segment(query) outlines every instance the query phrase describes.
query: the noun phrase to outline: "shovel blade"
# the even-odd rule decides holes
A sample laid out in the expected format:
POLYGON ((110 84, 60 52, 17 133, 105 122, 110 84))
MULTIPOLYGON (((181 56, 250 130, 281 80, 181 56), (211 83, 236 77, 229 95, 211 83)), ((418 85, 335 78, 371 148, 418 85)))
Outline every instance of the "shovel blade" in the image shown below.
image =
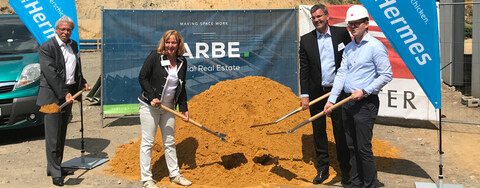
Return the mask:
POLYGON ((270 135, 274 135, 281 134, 285 134, 288 132, 283 131, 281 132, 276 132, 272 133, 268 132, 265 134, 270 135))
POLYGON ((276 122, 268 122, 270 123, 266 123, 255 125, 250 126, 250 128, 258 127, 265 126, 273 124, 276 124, 276 122))
POLYGON ((53 104, 43 105, 39 110, 40 112, 45 113, 56 113, 60 112, 60 107, 55 103, 51 103, 53 104))
POLYGON ((225 137, 228 135, 221 133, 217 133, 217 135, 220 139, 221 141, 226 142, 226 141, 225 137))
POLYGON ((289 113, 275 121, 275 123, 277 123, 290 116, 297 113, 298 112, 300 111, 297 109, 289 113))

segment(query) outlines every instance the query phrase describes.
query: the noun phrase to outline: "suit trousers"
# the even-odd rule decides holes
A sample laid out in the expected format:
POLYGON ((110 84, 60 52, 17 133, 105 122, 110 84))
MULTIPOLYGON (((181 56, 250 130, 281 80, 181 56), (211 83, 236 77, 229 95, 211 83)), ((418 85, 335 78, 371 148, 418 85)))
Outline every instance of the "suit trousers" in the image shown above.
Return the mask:
POLYGON ((45 114, 44 119, 45 137, 45 141, 47 164, 47 174, 51 174, 52 178, 56 178, 61 177, 61 164, 63 159, 64 147, 65 143, 68 120, 71 114, 72 108, 72 103, 62 109, 62 112, 58 113, 45 114))
POLYGON ((372 147, 373 128, 378 113, 379 103, 379 99, 377 95, 371 95, 358 101, 349 101, 342 106, 343 113, 343 117, 346 133, 347 144, 350 151, 352 167, 352 176, 351 181, 353 187, 376 187, 377 177, 377 173, 372 147))
POLYGON ((140 103, 139 111, 142 130, 142 134, 140 150, 140 159, 141 177, 141 181, 145 181, 152 180, 151 163, 152 153, 152 149, 154 144, 155 136, 157 131, 157 127, 160 127, 161 135, 164 148, 165 158, 170 177, 174 177, 180 175, 179 170, 178 161, 176 152, 175 141, 175 118, 173 114, 163 109, 158 109, 147 104, 139 99, 140 103))
MULTIPOLYGON (((318 172, 328 170, 329 166, 329 159, 328 144, 329 144, 326 131, 326 117, 322 116, 312 122, 313 133, 314 141, 314 147, 316 155, 316 168, 318 172)), ((342 116, 342 112, 340 108, 336 108, 338 109, 334 109, 331 115, 332 125, 334 137, 336 143, 337 159, 339 162, 342 173, 349 173, 351 168, 350 161, 350 157, 348 149, 346 142, 345 132, 343 127, 342 116)), ((318 102, 310 107, 311 117, 323 111, 324 105, 325 107, 326 100, 321 100, 323 101, 318 102)), ((329 92, 330 91, 325 91, 322 95, 329 92)), ((315 98, 309 99, 314 100, 315 98)))

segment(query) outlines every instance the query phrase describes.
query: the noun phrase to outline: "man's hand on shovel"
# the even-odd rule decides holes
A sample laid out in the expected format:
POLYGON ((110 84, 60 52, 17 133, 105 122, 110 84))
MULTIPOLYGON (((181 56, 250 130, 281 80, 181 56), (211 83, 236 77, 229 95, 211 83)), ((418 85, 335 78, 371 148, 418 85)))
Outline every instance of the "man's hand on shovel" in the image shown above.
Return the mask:
POLYGON ((66 101, 60 106, 59 106, 55 103, 50 104, 42 106, 39 110, 40 112, 47 113, 59 113, 63 107, 64 107, 69 104, 73 102, 73 100, 81 94, 87 88, 83 88, 74 95, 72 96, 69 92, 65 97, 66 101))
MULTIPOLYGON (((73 97, 71 93, 68 93, 65 97, 65 101, 69 103, 72 103, 75 98, 73 97)), ((91 90, 90 85, 87 83, 85 83, 85 86, 83 90, 82 89, 82 93, 83 91, 87 91, 91 90)))
POLYGON ((332 112, 332 109, 329 108, 335 104, 332 103, 327 101, 327 102, 324 107, 324 111, 325 115, 329 117, 332 112))

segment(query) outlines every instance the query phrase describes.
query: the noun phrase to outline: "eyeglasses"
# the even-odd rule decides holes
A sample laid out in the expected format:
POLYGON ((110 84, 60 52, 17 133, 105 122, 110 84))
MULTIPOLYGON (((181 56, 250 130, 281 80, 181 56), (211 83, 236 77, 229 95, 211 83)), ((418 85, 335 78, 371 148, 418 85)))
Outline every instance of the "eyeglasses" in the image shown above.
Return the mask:
POLYGON ((347 23, 347 26, 350 27, 358 27, 363 23, 365 22, 363 21, 359 21, 357 22, 351 22, 347 23))
POLYGON ((323 15, 313 16, 309 19, 314 20, 319 19, 323 17, 325 15, 321 14, 323 15))

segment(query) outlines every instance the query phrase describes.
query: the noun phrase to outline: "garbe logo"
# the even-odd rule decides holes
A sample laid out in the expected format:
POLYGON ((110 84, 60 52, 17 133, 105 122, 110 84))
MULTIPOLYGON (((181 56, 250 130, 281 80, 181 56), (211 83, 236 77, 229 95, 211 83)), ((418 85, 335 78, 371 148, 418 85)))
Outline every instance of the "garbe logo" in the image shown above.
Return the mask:
POLYGON ((236 58, 240 57, 239 48, 240 42, 227 42, 226 44, 222 42, 213 42, 209 43, 203 42, 196 42, 195 45, 194 50, 195 48, 195 54, 193 54, 190 47, 188 43, 184 43, 185 47, 185 52, 184 56, 190 58, 190 59, 197 58, 195 59, 202 58, 222 58, 226 57, 231 58, 236 58))

